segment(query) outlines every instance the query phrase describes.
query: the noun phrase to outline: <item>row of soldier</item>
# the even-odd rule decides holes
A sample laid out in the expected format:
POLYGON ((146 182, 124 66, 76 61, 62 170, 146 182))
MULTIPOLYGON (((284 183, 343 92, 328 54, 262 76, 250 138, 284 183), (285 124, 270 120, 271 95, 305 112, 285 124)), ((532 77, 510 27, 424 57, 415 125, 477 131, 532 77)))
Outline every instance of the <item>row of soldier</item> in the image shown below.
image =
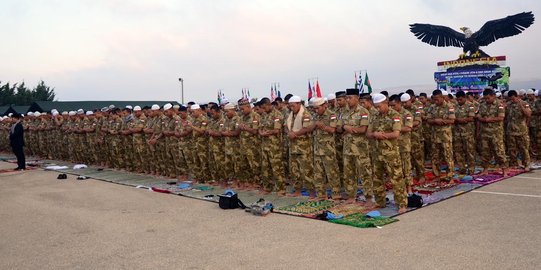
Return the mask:
MULTIPOLYGON (((481 100, 477 101, 475 95, 460 92, 453 96, 436 89, 429 98, 423 92, 417 98, 411 89, 402 95, 361 94, 355 89, 348 89, 323 98, 313 98, 306 107, 300 97, 287 95, 285 101, 263 98, 254 105, 245 100, 238 100, 238 107, 231 103, 200 105, 191 103, 186 106, 154 105, 150 108, 130 107, 120 109, 113 106, 86 112, 82 110, 59 113, 54 109, 51 114, 31 113, 24 120, 28 154, 110 167, 185 179, 234 185, 238 188, 259 188, 266 192, 291 193, 297 196, 302 188, 309 190, 314 197, 356 200, 358 188, 362 189, 367 204, 371 205, 373 197, 379 207, 385 207, 385 181, 391 181, 398 207, 403 210, 414 179, 424 182, 425 158, 429 157, 435 175, 439 180, 452 179, 455 165, 464 173, 474 173, 478 152, 484 174, 493 158, 506 174, 508 156, 511 166, 516 166, 519 159, 527 170, 530 160, 528 141, 538 140, 535 130, 541 107, 533 93, 526 93, 525 101, 514 91, 505 92, 505 100, 498 98, 493 90, 486 89, 481 100), (441 164, 447 164, 445 173, 440 172, 441 164)), ((9 130, 9 117, 1 122, 2 132, 9 130)))

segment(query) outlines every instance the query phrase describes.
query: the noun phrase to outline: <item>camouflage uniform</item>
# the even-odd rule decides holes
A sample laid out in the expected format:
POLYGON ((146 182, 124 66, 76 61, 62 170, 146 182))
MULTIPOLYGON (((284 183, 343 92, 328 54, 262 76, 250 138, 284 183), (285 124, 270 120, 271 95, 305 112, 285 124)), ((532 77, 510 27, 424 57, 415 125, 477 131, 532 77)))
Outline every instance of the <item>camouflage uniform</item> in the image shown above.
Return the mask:
POLYGON ((166 176, 168 173, 169 164, 167 160, 168 158, 166 148, 165 135, 164 137, 163 131, 167 124, 169 119, 166 115, 162 114, 157 117, 157 118, 153 125, 154 133, 154 138, 157 139, 155 146, 156 155, 157 159, 157 170, 160 175, 166 176))
MULTIPOLYGON (((208 181, 210 176, 208 169, 208 139, 206 135, 193 130, 192 150, 194 161, 195 168, 194 171, 194 176, 199 180, 203 182, 208 181)), ((192 120, 192 125, 205 131, 206 131, 209 121, 205 113, 197 118, 193 117, 192 120)))
MULTIPOLYGON (((209 166, 211 176, 212 180, 217 181, 221 181, 227 178, 223 169, 225 166, 225 157, 224 150, 225 144, 224 137, 220 136, 209 136, 209 166)), ((207 130, 209 131, 221 133, 224 127, 224 119, 222 115, 218 119, 210 118, 209 124, 207 130)))
MULTIPOLYGON (((432 132, 432 136, 431 140, 432 144, 431 155, 432 169, 435 176, 439 176, 440 174, 441 163, 444 162, 448 165, 448 172, 452 173, 454 170, 454 164, 452 144, 452 124, 450 125, 431 125, 432 132)), ((449 103, 445 102, 440 106, 433 104, 427 117, 429 119, 444 119, 446 120, 455 119, 455 112, 454 107, 449 103)))
MULTIPOLYGON (((488 168, 492 153, 494 153, 494 157, 500 167, 507 167, 507 162, 504 147, 504 132, 502 122, 486 123, 480 122, 480 138, 481 142, 480 151, 481 160, 484 168, 488 168)), ((476 115, 478 118, 497 117, 505 117, 505 109, 503 104, 499 100, 495 100, 491 105, 486 102, 482 102, 476 115)))
POLYGON ((536 142, 531 144, 535 145, 535 147, 533 152, 535 152, 537 160, 541 160, 541 98, 538 97, 534 103, 534 107, 531 107, 532 111, 532 118, 536 118, 536 134, 534 138, 531 139, 536 142))
MULTIPOLYGON (((340 181, 336 156, 335 137, 334 133, 329 133, 320 129, 315 129, 313 134, 314 144, 314 181, 317 193, 320 194, 326 195, 327 188, 331 188, 333 197, 340 194, 340 181)), ((314 121, 318 121, 329 127, 336 128, 337 126, 337 116, 331 111, 328 108, 323 115, 315 114, 314 121)))
POLYGON ((110 123, 108 127, 110 136, 109 140, 110 142, 109 146, 110 146, 111 166, 114 168, 120 169, 122 156, 121 155, 121 136, 119 133, 122 127, 122 120, 118 117, 111 117, 110 123))
MULTIPOLYGON (((188 176, 192 175, 193 176, 192 172, 193 168, 193 156, 191 150, 191 144, 192 138, 190 134, 177 138, 178 142, 178 149, 179 153, 178 154, 179 158, 176 163, 178 172, 182 176, 188 176)), ((180 118, 180 122, 175 128, 175 132, 182 133, 186 133, 189 127, 189 123, 191 120, 190 116, 188 116, 184 119, 180 118)))
MULTIPOLYGON (((344 185, 344 181, 343 176, 344 178, 343 161, 343 138, 342 134, 338 133, 335 135, 335 139, 336 157, 338 166, 339 174, 339 179, 341 187, 345 186, 344 185)), ((341 122, 342 124, 343 118, 347 113, 348 109, 346 105, 345 107, 338 107, 336 112, 337 118, 337 125, 340 125, 341 122)))
MULTIPOLYGON (((361 178, 364 194, 367 198, 371 198, 373 194, 372 187, 372 169, 369 152, 368 140, 365 134, 354 134, 343 132, 343 172, 344 189, 350 198, 355 198, 357 193, 359 179, 361 178)), ((339 121, 339 126, 348 125, 356 128, 366 126, 369 124, 369 111, 360 105, 354 108, 349 108, 346 114, 344 114, 341 121, 339 121)))
POLYGON ((423 124, 423 112, 424 105, 418 100, 416 100, 411 108, 406 108, 412 113, 414 122, 419 122, 419 126, 414 126, 411 133, 411 162, 413 171, 417 179, 424 177, 425 170, 424 165, 425 158, 424 147, 423 124))
POLYGON ((431 125, 428 124, 428 117, 426 117, 430 114, 432 107, 430 103, 428 103, 423 107, 422 114, 422 120, 423 120, 421 128, 422 129, 423 145, 423 149, 424 155, 423 162, 424 164, 424 160, 429 159, 431 158, 432 146, 432 129, 431 125))
MULTIPOLYGON (((476 149, 474 140, 475 136, 475 122, 461 123, 455 122, 453 129, 453 150, 456 163, 459 168, 464 172, 467 164, 468 168, 472 174, 475 169, 475 159, 476 149)), ((475 111, 476 109, 474 104, 468 101, 467 101, 462 105, 458 104, 455 108, 455 115, 456 119, 475 117, 475 111)))
POLYGON ((280 191, 285 190, 285 185, 284 170, 282 158, 283 157, 282 138, 282 129, 284 118, 281 112, 273 108, 270 113, 263 113, 261 120, 260 130, 267 131, 279 130, 278 134, 261 137, 262 141, 261 147, 262 151, 261 160, 261 177, 263 187, 267 190, 280 191))
MULTIPOLYGON (((259 173, 260 175, 260 155, 258 141, 259 139, 257 135, 254 135, 246 131, 240 131, 240 153, 241 157, 240 158, 241 173, 242 177, 238 176, 240 180, 246 183, 255 183, 260 184, 259 173)), ((260 124, 260 115, 255 112, 256 111, 252 111, 247 115, 243 114, 240 118, 239 124, 243 124, 248 127, 254 129, 258 129, 260 124)))
MULTIPOLYGON (((235 179, 241 174, 240 163, 240 141, 239 137, 230 137, 228 136, 224 138, 224 154, 225 152, 224 161, 224 166, 225 174, 227 179, 235 179)), ((225 117, 223 131, 234 131, 238 129, 238 124, 240 121, 240 116, 236 115, 231 118, 225 117)))
MULTIPOLYGON (((289 140, 289 168, 291 184, 297 191, 303 187, 310 190, 314 188, 313 179, 313 167, 312 144, 310 133, 305 135, 299 136, 289 140)), ((310 127, 312 124, 311 115, 305 108, 302 117, 302 128, 310 127)), ((290 116, 292 117, 292 121, 294 124, 296 116, 300 111, 296 114, 290 111, 290 116)), ((288 131, 292 131, 290 127, 288 127, 288 131)))
MULTIPOLYGON (((143 171, 148 173, 148 170, 144 160, 145 158, 145 149, 146 145, 145 141, 145 137, 142 130, 139 132, 131 132, 131 136, 133 147, 134 154, 132 163, 138 172, 142 172, 143 171)), ((133 120, 128 123, 128 128, 133 129, 138 128, 143 129, 145 125, 146 117, 144 114, 141 114, 140 117, 135 117, 135 115, 133 120)))
MULTIPOLYGON (((403 173, 401 167, 400 155, 398 143, 398 139, 386 139, 384 140, 376 140, 377 145, 373 166, 374 173, 373 188, 377 205, 382 208, 386 207, 386 196, 384 184, 384 177, 387 176, 391 182, 394 194, 395 203, 401 208, 407 206, 407 194, 405 186, 405 182, 402 176, 403 173)), ((368 132, 383 132, 388 133, 400 131, 402 127, 400 116, 401 115, 390 107, 388 112, 384 114, 379 113, 375 115, 370 119, 370 123, 368 128, 368 132)))
POLYGON ((530 106, 527 102, 520 100, 519 103, 510 102, 507 107, 506 112, 507 123, 506 128, 508 134, 507 141, 509 157, 509 166, 518 166, 518 153, 522 158, 522 165, 528 168, 530 164, 530 143, 528 131, 527 120, 528 119, 522 110, 523 106, 526 110, 530 110, 530 106))
POLYGON ((536 108, 537 97, 532 99, 527 99, 526 101, 532 111, 532 115, 531 116, 526 122, 527 122, 530 146, 530 150, 529 150, 531 154, 535 153, 535 152, 537 145, 537 141, 536 141, 538 129, 538 118, 539 116, 533 114, 536 108))
POLYGON ((163 143, 164 143, 165 158, 164 162, 166 166, 165 170, 165 174, 171 177, 175 177, 180 175, 177 169, 177 163, 179 159, 178 142, 177 138, 174 135, 175 127, 180 124, 180 117, 174 113, 171 117, 166 116, 164 119, 164 124, 163 131, 172 132, 168 135, 164 135, 163 143))
MULTIPOLYGON (((411 156, 412 149, 411 137, 412 131, 407 132, 401 132, 399 139, 399 149, 402 162, 402 170, 404 179, 407 186, 411 186, 413 183, 412 171, 411 156)), ((399 113, 400 114, 402 127, 408 127, 413 128, 413 116, 411 112, 402 107, 399 113)))

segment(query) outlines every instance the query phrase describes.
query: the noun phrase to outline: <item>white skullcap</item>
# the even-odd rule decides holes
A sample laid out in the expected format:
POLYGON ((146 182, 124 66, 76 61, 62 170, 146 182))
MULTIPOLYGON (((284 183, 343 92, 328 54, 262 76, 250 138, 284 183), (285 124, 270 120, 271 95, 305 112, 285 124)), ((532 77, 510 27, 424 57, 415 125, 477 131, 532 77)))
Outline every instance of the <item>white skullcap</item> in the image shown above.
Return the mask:
POLYGON ((301 98, 298 96, 292 96, 289 100, 288 102, 290 103, 301 102, 301 98))
POLYGON ((86 114, 87 116, 92 115, 93 115, 93 112, 91 111, 87 111, 86 114))
MULTIPOLYGON (((36 112, 35 111, 34 116, 39 117, 41 116, 41 113, 40 112, 36 112)), ((11 113, 8 115, 11 116, 11 113)))
MULTIPOLYGON (((13 114, 14 113, 9 113, 8 115, 10 118, 13 114)), ((37 111, 36 113, 38 113, 37 111)))
POLYGON ((400 98, 401 102, 406 102, 410 100, 411 98, 411 96, 409 94, 405 93, 401 95, 400 98))
POLYGON ((448 92, 446 90, 442 90, 442 95, 447 96, 448 96, 448 92))
POLYGON ((155 104, 151 106, 151 110, 155 111, 160 109, 160 106, 156 104, 155 104))
POLYGON ((325 102, 326 101, 322 98, 318 97, 314 98, 311 99, 312 106, 316 107, 319 106, 323 105, 325 102))
POLYGON ((502 96, 507 97, 509 96, 509 91, 505 91, 506 92, 502 94, 504 95, 502 96))
POLYGON ((532 89, 528 89, 526 92, 526 94, 534 94, 534 90, 532 89))
POLYGON ((67 111, 63 111, 62 114, 63 115, 68 115, 68 112, 67 111))
POLYGON ((229 99, 225 98, 220 101, 220 105, 224 105, 230 102, 227 100, 229 99))
POLYGON ((74 111, 69 111, 68 115, 71 116, 75 116, 76 114, 76 112, 74 111))
POLYGON ((386 96, 380 93, 373 95, 373 103, 376 104, 380 103, 386 100, 387 99, 386 96))
POLYGON ((518 92, 518 94, 522 96, 523 95, 525 95, 526 91, 525 89, 520 89, 518 92))
POLYGON ((53 110, 52 115, 55 116, 59 115, 59 112, 58 111, 54 111, 53 110))
POLYGON ((201 109, 199 104, 195 104, 191 105, 190 109, 193 110, 201 109))
POLYGON ((116 106, 112 104, 107 107, 110 109, 114 109, 115 107, 116 106))
POLYGON ((331 93, 327 95, 327 99, 328 101, 335 100, 336 98, 336 97, 335 93, 331 93))
POLYGON ((231 103, 228 103, 224 105, 224 110, 235 109, 235 105, 231 103))
POLYGON ((180 106, 179 104, 175 104, 174 106, 173 104, 173 109, 177 110, 181 107, 180 106))
POLYGON ((126 105, 125 108, 132 110, 134 108, 130 105, 126 105))
POLYGON ((32 112, 27 112, 27 116, 32 116, 35 114, 32 112))
POLYGON ((495 94, 497 98, 498 96, 498 98, 502 96, 501 92, 499 91, 498 90, 495 94))
POLYGON ((57 109, 53 109, 52 108, 51 113, 58 112, 57 109))
POLYGON ((171 109, 173 107, 171 103, 168 103, 163 106, 164 111, 167 110, 171 109))
POLYGON ((79 114, 84 114, 84 110, 82 109, 78 109, 77 112, 77 114, 81 115, 79 114))
POLYGON ((132 109, 135 111, 141 111, 141 107, 140 106, 136 106, 132 109))

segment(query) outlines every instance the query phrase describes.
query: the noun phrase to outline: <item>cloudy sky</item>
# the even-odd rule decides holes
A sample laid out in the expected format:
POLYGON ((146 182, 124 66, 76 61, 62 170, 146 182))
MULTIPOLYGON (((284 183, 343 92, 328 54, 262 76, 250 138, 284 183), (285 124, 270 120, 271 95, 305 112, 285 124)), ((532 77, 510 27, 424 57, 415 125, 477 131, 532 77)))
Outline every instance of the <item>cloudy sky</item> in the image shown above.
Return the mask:
MULTIPOLYGON (((437 61, 456 59, 461 48, 437 48, 421 42, 410 33, 408 24, 420 22, 444 25, 457 29, 467 25, 475 31, 486 21, 525 11, 531 11, 541 17, 541 0, 503 0, 481 1, 458 0, 360 1, 335 1, 297 0, 293 1, 219 0, 1 0, 0 5, 1 50, 0 81, 21 82, 34 86, 41 79, 56 89, 59 100, 180 100, 180 77, 184 78, 185 100, 207 101, 215 98, 218 88, 231 100, 240 98, 241 88, 249 88, 253 97, 267 96, 272 82, 280 82, 282 93, 290 92, 306 96, 308 79, 317 77, 324 94, 353 86, 355 70, 368 70, 372 84, 377 89, 399 88, 415 85, 434 85, 433 76, 437 61)), ((539 20, 519 36, 498 40, 484 50, 491 55, 506 55, 512 71, 511 81, 539 80, 541 76, 539 65, 540 61, 541 30, 539 20)))

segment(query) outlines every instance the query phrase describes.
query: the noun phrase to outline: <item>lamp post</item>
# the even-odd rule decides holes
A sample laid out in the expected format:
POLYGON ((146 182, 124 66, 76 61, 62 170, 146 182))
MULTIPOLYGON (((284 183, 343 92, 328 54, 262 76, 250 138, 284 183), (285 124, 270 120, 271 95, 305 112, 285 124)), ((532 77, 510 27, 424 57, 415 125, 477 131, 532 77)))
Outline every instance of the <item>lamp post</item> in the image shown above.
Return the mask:
POLYGON ((181 85, 181 103, 184 104, 184 96, 183 81, 184 81, 183 78, 179 78, 178 80, 180 81, 181 85))

